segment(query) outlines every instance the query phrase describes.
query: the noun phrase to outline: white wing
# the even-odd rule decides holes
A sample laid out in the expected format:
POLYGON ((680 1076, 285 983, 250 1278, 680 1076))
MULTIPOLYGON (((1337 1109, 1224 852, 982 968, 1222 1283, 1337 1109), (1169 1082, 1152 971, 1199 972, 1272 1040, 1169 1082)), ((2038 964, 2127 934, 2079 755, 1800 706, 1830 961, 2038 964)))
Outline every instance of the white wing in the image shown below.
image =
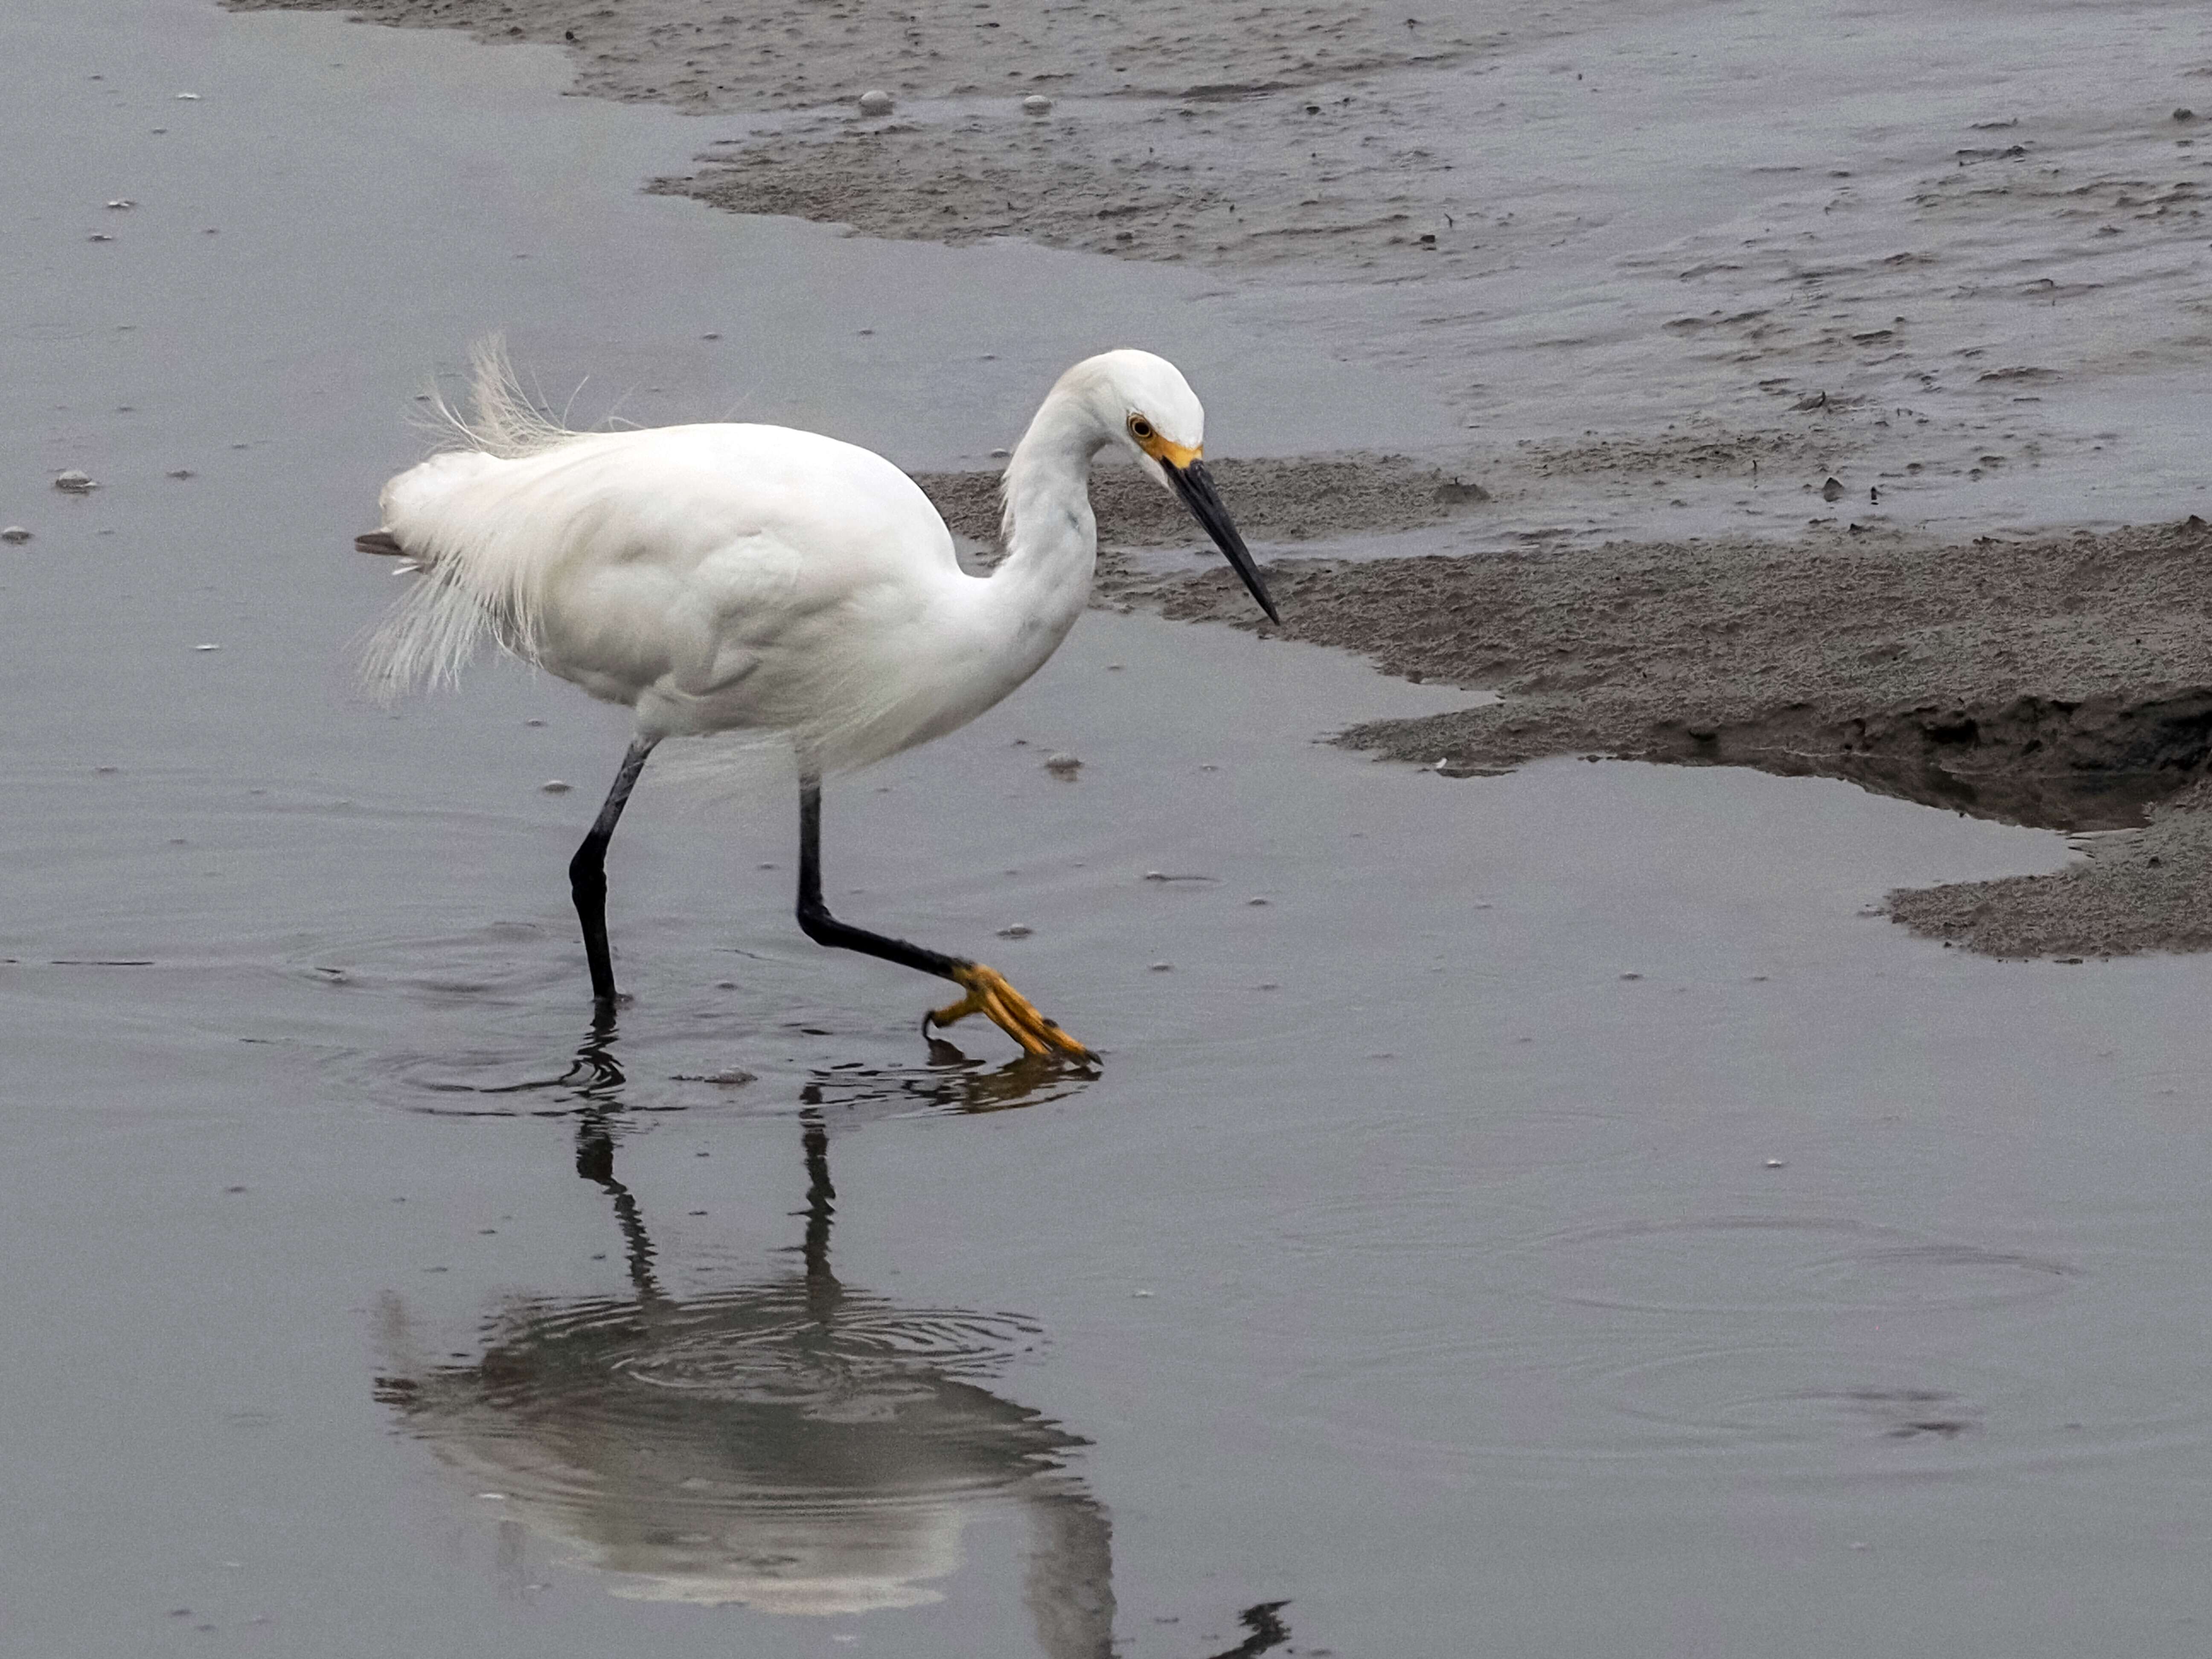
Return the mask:
POLYGON ((949 533, 918 486, 878 455, 818 434, 758 425, 705 425, 572 436, 514 459, 471 451, 439 456, 394 479, 384 493, 385 527, 423 568, 424 580, 371 647, 370 677, 391 690, 452 676, 485 637, 608 700, 631 705, 665 731, 849 725, 891 691, 882 662, 854 659, 854 641, 893 641, 946 581, 963 582, 949 533), (839 626, 857 611, 873 626, 839 626))

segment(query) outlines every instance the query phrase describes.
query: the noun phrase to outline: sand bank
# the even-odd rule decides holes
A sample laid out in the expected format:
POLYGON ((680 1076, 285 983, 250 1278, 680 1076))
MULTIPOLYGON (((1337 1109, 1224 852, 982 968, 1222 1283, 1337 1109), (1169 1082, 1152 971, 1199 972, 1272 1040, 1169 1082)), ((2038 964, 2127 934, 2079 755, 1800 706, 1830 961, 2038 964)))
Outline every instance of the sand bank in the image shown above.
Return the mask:
MULTIPOLYGON (((2174 526, 2018 542, 1990 538, 1957 546, 1848 532, 1788 545, 1754 542, 1560 546, 1505 553, 1358 560, 1285 558, 1269 567, 1287 635, 1355 650, 1402 677, 1500 690, 1496 705, 1352 727, 1342 741, 1454 775, 1492 775, 1549 755, 1585 754, 1844 778, 1871 790, 1999 821, 2098 833, 2096 858, 2057 873, 1893 895, 1891 913, 1915 930, 1999 956, 2071 956, 2212 946, 2212 796, 2197 786, 2212 758, 2212 632, 2200 596, 2212 589, 2212 528, 2195 519, 2174 526)), ((1171 617, 1266 629, 1225 570, 1162 577, 1127 557, 1109 561, 1101 589, 1116 600, 1155 605, 1171 617)))

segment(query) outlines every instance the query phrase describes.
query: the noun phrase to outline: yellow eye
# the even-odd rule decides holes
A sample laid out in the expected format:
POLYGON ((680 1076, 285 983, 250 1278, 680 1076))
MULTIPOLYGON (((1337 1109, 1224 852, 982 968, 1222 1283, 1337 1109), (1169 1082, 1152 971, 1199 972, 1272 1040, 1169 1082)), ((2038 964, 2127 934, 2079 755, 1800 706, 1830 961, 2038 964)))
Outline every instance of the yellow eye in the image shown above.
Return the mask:
POLYGON ((1140 441, 1152 439, 1155 434, 1153 427, 1141 416, 1131 416, 1128 422, 1128 428, 1132 435, 1140 441))

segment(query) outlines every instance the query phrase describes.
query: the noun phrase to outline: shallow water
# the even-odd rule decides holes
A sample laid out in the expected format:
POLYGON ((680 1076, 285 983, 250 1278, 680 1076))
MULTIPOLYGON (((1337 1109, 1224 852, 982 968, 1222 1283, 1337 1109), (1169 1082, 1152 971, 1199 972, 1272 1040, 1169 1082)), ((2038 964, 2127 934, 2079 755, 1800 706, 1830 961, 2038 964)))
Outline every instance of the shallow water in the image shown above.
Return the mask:
MULTIPOLYGON (((29 227, 7 297, 7 520, 38 533, 3 556, 8 757, 0 1246, 7 1255, 0 1652, 1086 1654, 1282 1651, 1921 1655, 2182 1652, 2210 1601, 2200 1569, 2212 1432, 2201 1373, 2205 963, 2004 965, 1936 950, 1865 913, 1888 887, 2056 866, 2062 842, 1813 781, 1559 761, 1502 779, 1446 780, 1314 742, 1352 721, 1463 698, 1231 631, 1094 614, 1036 683, 969 730, 830 792, 829 894, 853 918, 987 956, 1108 1057, 1096 1080, 1030 1072, 988 1030, 933 1051, 915 1028, 933 988, 795 933, 788 783, 647 776, 612 855, 617 964, 635 1000, 594 1032, 560 871, 621 748, 620 717, 510 668, 387 716, 347 692, 343 648, 391 591, 382 564, 346 552, 380 478, 415 451, 398 417, 427 366, 502 319, 548 368, 666 372, 660 415, 732 386, 684 342, 719 320, 758 407, 955 462, 922 371, 1008 328, 1029 359, 955 385, 995 441, 1087 322, 995 310, 989 284, 1036 255, 885 247, 624 195, 673 118, 553 100, 543 60, 312 19, 230 19, 169 3, 10 14, 10 94, 45 162, 0 178, 29 227), (901 370, 836 357, 807 319, 911 288, 901 370), (710 307, 699 277, 744 265, 771 296, 804 276, 819 310, 710 307), (520 156, 451 213, 454 155, 520 156), (46 488, 70 464, 102 480, 86 501, 46 488)), ((1063 258, 1048 266, 1161 331, 1208 394, 1244 361, 1251 448, 1306 447, 1300 364, 1155 276, 1063 258)))

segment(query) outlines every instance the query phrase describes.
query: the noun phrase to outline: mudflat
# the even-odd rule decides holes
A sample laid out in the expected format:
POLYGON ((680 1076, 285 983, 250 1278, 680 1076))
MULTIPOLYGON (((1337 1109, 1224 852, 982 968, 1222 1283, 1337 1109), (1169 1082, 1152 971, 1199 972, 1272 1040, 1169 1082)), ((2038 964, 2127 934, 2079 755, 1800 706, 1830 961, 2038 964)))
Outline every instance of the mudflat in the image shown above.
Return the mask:
MULTIPOLYGON (((1351 562, 1289 558, 1272 566, 1288 635, 1357 650, 1402 677, 1500 690, 1495 705, 1354 726, 1340 740, 1455 775, 1498 772, 1551 754, 1586 754, 1843 778, 1875 791, 1988 818, 2070 831, 2103 831, 2094 858, 2053 873, 1892 896, 1890 914, 1917 932, 2000 956, 2074 956, 2212 946, 2212 823, 2202 781, 2212 741, 2212 528, 2196 518, 2158 529, 1948 546, 1890 536, 1830 536, 1809 541, 1619 544, 1351 562)), ((1182 617, 1252 625, 1218 574, 1161 576, 1123 564, 1108 572, 1103 591, 1182 617)))

